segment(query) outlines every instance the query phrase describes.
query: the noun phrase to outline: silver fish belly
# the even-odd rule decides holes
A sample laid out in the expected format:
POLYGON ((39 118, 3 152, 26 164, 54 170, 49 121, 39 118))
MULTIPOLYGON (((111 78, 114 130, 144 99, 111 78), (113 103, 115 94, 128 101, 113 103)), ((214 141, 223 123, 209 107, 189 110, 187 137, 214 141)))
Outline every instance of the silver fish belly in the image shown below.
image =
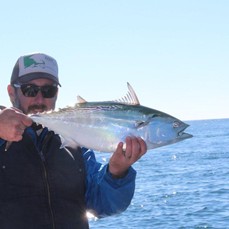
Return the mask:
POLYGON ((188 125, 176 118, 160 111, 140 105, 137 97, 132 87, 128 84, 129 90, 127 96, 118 101, 96 102, 88 102, 80 97, 77 99, 80 101, 73 106, 46 113, 34 114, 30 116, 34 122, 40 123, 61 136, 63 140, 62 145, 65 146, 80 146, 102 152, 114 152, 119 142, 125 142, 125 138, 128 136, 135 136, 140 137, 145 140, 148 150, 178 142, 192 137, 193 136, 183 131, 188 127, 188 125))

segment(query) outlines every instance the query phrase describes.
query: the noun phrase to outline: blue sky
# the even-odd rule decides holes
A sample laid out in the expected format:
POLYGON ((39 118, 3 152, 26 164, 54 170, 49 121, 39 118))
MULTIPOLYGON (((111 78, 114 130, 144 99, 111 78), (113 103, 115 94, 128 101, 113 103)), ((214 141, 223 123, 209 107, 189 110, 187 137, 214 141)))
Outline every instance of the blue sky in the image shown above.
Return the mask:
POLYGON ((142 105, 163 111, 183 120, 218 118, 229 118, 229 70, 228 66, 229 56, 229 0, 172 0, 86 0, 82 1, 74 0, 59 1, 45 0, 35 1, 21 0, 13 2, 5 1, 1 3, 0 12, 1 29, 0 38, 1 42, 0 49, 0 104, 10 106, 10 104, 6 90, 9 81, 13 66, 20 55, 36 52, 43 52, 52 56, 57 59, 59 66, 59 72, 62 86, 57 104, 57 108, 76 103, 76 96, 80 95, 88 101, 102 101, 118 99, 127 93, 126 81, 130 83, 135 90, 142 105))

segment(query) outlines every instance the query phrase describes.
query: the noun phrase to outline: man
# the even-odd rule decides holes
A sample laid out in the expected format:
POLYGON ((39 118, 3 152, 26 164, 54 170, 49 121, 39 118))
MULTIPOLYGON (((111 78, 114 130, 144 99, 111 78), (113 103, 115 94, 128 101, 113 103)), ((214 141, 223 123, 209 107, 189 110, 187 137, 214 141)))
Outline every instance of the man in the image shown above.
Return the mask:
POLYGON ((0 229, 7 229, 53 229, 83 229, 88 228, 88 222, 86 216, 86 211, 91 211, 98 217, 103 217, 124 211, 129 205, 134 193, 136 171, 130 166, 139 159, 146 151, 146 144, 142 139, 134 137, 127 137, 125 154, 123 151, 123 142, 119 143, 108 164, 102 165, 96 161, 94 151, 84 148, 60 148, 61 142, 59 136, 45 128, 32 122, 26 114, 47 111, 55 108, 60 82, 58 76, 58 66, 55 59, 43 53, 35 53, 29 55, 21 56, 17 61, 12 72, 11 81, 7 89, 13 107, 2 109, 0 113, 0 229), (75 157, 70 157, 68 151, 75 157))

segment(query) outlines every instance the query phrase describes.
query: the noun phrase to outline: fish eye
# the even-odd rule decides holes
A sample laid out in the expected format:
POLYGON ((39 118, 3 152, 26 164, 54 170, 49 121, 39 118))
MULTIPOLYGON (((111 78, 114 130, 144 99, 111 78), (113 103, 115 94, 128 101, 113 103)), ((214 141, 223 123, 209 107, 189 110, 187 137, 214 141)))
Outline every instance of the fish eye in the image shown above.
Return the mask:
POLYGON ((178 121, 174 121, 173 124, 173 128, 178 128, 180 126, 180 122, 178 121))

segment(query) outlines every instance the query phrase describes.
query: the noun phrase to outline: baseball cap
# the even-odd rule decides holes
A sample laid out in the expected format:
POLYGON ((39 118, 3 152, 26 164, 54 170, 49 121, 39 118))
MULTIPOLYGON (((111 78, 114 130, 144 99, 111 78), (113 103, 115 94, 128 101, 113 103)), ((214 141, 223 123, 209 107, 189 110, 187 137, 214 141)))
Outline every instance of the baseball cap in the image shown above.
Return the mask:
POLYGON ((48 55, 41 53, 32 53, 34 54, 30 54, 19 57, 13 69, 11 77, 11 84, 18 83, 26 83, 30 81, 35 79, 44 78, 49 79, 55 82, 59 85, 61 86, 59 82, 58 73, 58 65, 56 60, 52 57, 48 55))

